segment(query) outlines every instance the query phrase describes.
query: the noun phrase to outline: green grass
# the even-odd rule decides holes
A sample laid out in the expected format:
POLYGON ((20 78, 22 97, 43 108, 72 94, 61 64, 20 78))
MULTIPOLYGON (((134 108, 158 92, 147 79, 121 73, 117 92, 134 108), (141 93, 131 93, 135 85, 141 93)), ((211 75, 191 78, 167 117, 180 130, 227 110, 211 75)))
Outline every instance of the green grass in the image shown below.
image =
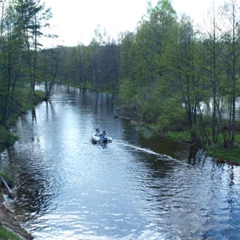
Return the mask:
POLYGON ((238 132, 235 136, 235 144, 239 146, 240 148, 240 134, 238 132))
MULTIPOLYGON (((206 148, 206 155, 214 158, 219 162, 227 162, 231 164, 240 165, 240 134, 236 134, 235 139, 235 146, 230 148, 225 148, 223 147, 223 143, 215 144, 217 145, 212 145, 206 148)), ((190 137, 190 132, 188 131, 182 131, 178 132, 167 132, 166 137, 174 141, 183 142, 190 142, 191 138, 190 137)))
POLYGON ((235 146, 230 148, 225 148, 219 145, 213 145, 208 148, 207 147, 206 154, 209 156, 213 157, 219 162, 227 162, 233 164, 240 165, 240 148, 239 146, 235 146))
POLYGON ((191 140, 190 131, 188 130, 184 130, 186 131, 176 131, 178 132, 174 131, 175 132, 170 131, 166 133, 166 137, 174 141, 181 142, 190 142, 191 140))
POLYGON ((3 227, 3 226, 0 225, 0 239, 3 240, 21 240, 21 238, 17 236, 17 235, 3 227))

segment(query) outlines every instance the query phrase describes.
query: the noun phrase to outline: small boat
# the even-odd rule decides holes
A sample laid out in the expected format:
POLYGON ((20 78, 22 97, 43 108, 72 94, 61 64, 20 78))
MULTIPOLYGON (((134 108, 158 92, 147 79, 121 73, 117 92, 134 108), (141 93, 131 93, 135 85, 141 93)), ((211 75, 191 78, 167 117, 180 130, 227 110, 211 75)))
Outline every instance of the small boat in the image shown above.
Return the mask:
POLYGON ((112 142, 112 138, 108 135, 106 131, 104 129, 102 132, 98 129, 96 129, 92 134, 92 138, 91 138, 93 143, 102 143, 106 144, 107 143, 112 142))

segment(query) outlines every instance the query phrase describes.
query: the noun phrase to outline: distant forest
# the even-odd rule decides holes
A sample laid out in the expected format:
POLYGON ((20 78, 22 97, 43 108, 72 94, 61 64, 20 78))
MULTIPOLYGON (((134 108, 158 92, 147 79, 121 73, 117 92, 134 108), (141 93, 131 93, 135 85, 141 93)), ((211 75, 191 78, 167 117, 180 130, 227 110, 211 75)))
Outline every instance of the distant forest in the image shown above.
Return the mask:
POLYGON ((188 131, 192 141, 203 147, 215 144, 221 144, 228 149, 236 144, 236 136, 239 130, 240 60, 240 2, 236 0, 230 0, 218 9, 212 9, 203 28, 197 28, 189 17, 185 15, 178 17, 169 0, 160 0, 156 6, 149 5, 135 32, 125 32, 119 35, 118 39, 111 39, 106 32, 97 29, 94 37, 89 45, 80 44, 75 47, 60 46, 50 49, 43 48, 40 41, 51 17, 51 10, 46 8, 40 1, 32 0, 3 0, 1 4, 2 8, 0 35, 0 125, 6 126, 10 115, 15 109, 23 90, 30 89, 30 99, 34 95, 36 82, 45 82, 45 99, 49 100, 53 84, 57 82, 74 86, 112 93, 118 95, 121 105, 137 113, 138 120, 148 124, 155 133, 163 133, 167 131, 188 131))

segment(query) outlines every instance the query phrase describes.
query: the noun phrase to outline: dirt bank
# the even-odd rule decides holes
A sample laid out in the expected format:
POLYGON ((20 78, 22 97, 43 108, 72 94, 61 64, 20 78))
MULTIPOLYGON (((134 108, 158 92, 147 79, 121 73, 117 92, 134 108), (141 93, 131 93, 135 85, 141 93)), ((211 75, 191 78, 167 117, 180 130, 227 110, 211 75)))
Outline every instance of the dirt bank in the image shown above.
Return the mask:
POLYGON ((4 199, 3 194, 6 194, 4 187, 1 184, 0 187, 0 224, 4 227, 10 230, 19 235, 22 239, 27 240, 33 239, 33 238, 26 230, 22 228, 19 222, 14 214, 4 206, 4 199))

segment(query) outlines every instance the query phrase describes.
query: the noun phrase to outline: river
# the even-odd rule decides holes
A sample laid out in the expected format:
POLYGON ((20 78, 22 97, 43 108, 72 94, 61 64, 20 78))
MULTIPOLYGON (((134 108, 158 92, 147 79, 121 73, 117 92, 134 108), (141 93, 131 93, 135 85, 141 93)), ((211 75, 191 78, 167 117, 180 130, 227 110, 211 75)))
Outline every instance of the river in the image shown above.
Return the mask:
POLYGON ((144 139, 128 120, 113 118, 114 108, 111 95, 103 94, 61 86, 55 86, 50 105, 44 102, 36 106, 35 110, 21 116, 12 131, 20 137, 13 148, 7 150, 0 155, 1 167, 10 166, 13 174, 19 179, 16 189, 16 204, 15 211, 22 221, 24 227, 33 235, 35 240, 48 240, 61 239, 82 240, 86 239, 103 240, 121 239, 128 240, 189 240, 211 239, 240 240, 240 167, 226 164, 218 164, 211 159, 200 154, 194 159, 189 159, 188 148, 183 145, 169 141, 156 139, 144 139), (105 146, 92 144, 90 139, 92 131, 97 127, 107 130, 114 140, 105 146))

